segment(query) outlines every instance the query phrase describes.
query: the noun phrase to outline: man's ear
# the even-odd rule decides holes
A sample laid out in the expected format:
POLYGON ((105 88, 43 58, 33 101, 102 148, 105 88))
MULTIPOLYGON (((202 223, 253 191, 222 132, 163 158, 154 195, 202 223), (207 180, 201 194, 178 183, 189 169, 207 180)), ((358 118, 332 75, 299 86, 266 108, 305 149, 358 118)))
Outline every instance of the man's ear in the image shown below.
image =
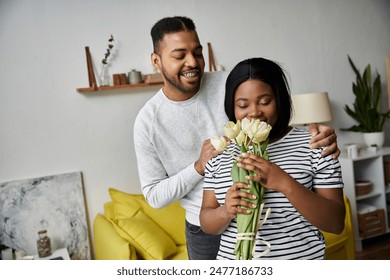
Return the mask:
POLYGON ((161 61, 160 56, 153 52, 151 55, 151 59, 152 65, 156 71, 160 71, 161 69, 161 61))

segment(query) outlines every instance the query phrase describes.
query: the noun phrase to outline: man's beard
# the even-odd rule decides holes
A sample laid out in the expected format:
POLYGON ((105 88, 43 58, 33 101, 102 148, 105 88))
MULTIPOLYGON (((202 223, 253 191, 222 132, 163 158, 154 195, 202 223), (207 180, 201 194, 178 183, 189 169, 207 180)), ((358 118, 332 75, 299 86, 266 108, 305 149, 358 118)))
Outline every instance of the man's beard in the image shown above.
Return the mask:
MULTIPOLYGON (((197 93, 200 87, 201 80, 201 76, 196 83, 192 83, 188 86, 184 85, 180 80, 179 78, 172 76, 167 73, 163 67, 162 67, 161 71, 166 81, 180 91, 184 93, 193 94, 197 93)), ((199 74, 202 72, 198 69, 199 70, 199 74)))

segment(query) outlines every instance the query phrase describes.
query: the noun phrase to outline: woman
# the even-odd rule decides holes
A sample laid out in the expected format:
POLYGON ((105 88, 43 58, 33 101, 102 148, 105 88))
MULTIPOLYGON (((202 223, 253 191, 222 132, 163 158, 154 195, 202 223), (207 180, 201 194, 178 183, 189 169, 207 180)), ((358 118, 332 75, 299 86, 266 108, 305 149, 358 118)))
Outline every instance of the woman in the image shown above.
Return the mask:
POLYGON ((307 130, 289 126, 291 114, 291 102, 288 83, 281 67, 275 62, 262 58, 253 58, 238 63, 229 75, 226 82, 225 111, 230 121, 236 122, 245 118, 262 120, 272 126, 268 147, 269 161, 249 153, 238 157, 240 151, 233 142, 228 148, 229 152, 225 151, 209 161, 206 167, 205 182, 200 220, 202 229, 209 234, 222 234, 217 259, 235 259, 234 251, 237 233, 236 220, 237 213, 247 213, 248 209, 256 207, 252 202, 243 199, 253 199, 250 194, 242 190, 249 188, 246 184, 239 182, 233 184, 230 176, 230 172, 233 161, 237 160, 240 167, 253 171, 258 175, 248 178, 261 183, 266 189, 263 200, 265 204, 263 212, 268 208, 272 209, 270 216, 257 233, 256 252, 263 252, 266 248, 262 240, 271 243, 271 251, 261 258, 280 259, 325 259, 325 242, 320 230, 339 234, 344 228, 345 208, 343 198, 343 185, 339 162, 331 156, 321 157, 322 148, 314 149, 309 148, 310 134, 307 130), (237 158, 233 159, 229 153, 233 153, 237 158))

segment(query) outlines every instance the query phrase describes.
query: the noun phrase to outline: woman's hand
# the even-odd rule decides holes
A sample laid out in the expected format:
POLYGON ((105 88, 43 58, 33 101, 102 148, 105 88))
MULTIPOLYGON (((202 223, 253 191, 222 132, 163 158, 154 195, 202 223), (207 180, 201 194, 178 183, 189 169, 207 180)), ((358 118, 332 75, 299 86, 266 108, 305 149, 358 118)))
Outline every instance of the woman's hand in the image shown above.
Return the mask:
POLYGON ((245 153, 237 159, 239 167, 255 172, 255 176, 249 176, 248 179, 254 181, 258 182, 267 188, 280 192, 284 192, 283 188, 292 184, 295 184, 296 182, 291 176, 275 164, 265 159, 250 153, 245 153))
POLYGON ((312 138, 309 143, 311 148, 315 148, 326 147, 326 148, 322 153, 323 157, 333 153, 333 158, 338 158, 340 154, 340 151, 337 145, 337 136, 335 133, 334 129, 331 127, 319 124, 310 124, 308 128, 312 136, 312 138))
POLYGON ((225 209, 228 216, 232 219, 236 217, 237 213, 248 214, 252 211, 238 206, 243 206, 247 208, 256 208, 256 205, 243 199, 246 198, 252 200, 256 198, 256 196, 241 189, 250 189, 250 185, 249 187, 246 183, 236 182, 229 188, 226 194, 225 201, 225 209))
POLYGON ((238 213, 246 214, 250 213, 250 208, 256 208, 254 204, 244 200, 243 198, 250 199, 254 199, 253 195, 243 190, 243 189, 247 189, 251 188, 245 183, 237 182, 232 185, 227 192, 225 198, 225 203, 222 207, 216 199, 214 190, 203 190, 203 196, 202 205, 199 218, 200 218, 200 223, 203 231, 209 234, 220 234, 225 231, 232 219, 236 217, 238 213), (248 209, 241 208, 241 206, 247 207, 248 209))

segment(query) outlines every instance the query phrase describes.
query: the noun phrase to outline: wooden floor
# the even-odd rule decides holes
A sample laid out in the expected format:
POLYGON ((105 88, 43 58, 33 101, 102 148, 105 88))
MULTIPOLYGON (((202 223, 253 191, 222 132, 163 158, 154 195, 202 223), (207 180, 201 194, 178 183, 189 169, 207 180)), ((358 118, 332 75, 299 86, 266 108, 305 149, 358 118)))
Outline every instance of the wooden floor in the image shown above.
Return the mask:
POLYGON ((365 240, 363 242, 363 251, 361 252, 356 252, 356 259, 361 260, 390 260, 390 233, 383 235, 365 240))

